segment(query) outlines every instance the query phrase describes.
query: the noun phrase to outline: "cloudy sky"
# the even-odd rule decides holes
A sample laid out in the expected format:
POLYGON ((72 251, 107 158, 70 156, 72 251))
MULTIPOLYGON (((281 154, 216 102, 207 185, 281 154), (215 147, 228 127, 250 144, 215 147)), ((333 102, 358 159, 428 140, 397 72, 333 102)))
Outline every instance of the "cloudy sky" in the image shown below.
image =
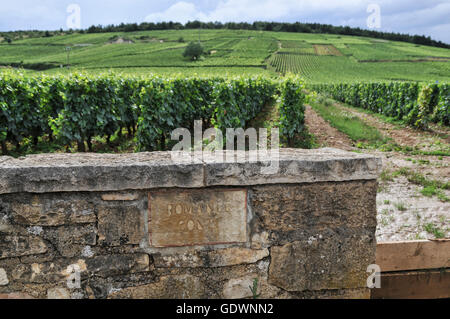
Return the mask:
POLYGON ((379 5, 381 20, 381 30, 423 35, 428 35, 435 39, 450 43, 450 0, 431 0, 423 1, 401 0, 280 0, 172 0, 166 1, 144 0, 16 0, 12 1, 0 0, 0 31, 37 29, 46 30, 66 29, 68 17, 72 14, 67 12, 69 4, 76 4, 80 7, 81 27, 86 28, 92 25, 101 25, 149 21, 149 22, 172 21, 185 22, 189 20, 236 22, 270 21, 293 22, 316 22, 337 25, 357 26, 367 28, 367 20, 374 11, 368 12, 369 5, 374 4, 379 5))

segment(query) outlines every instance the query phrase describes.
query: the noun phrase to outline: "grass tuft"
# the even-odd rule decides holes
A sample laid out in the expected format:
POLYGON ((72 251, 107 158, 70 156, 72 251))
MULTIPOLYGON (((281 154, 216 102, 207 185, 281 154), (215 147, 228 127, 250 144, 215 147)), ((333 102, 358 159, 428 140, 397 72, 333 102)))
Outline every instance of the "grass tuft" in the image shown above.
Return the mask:
POLYGON ((347 135, 353 142, 367 143, 371 145, 380 145, 388 142, 387 138, 383 137, 381 133, 375 128, 366 124, 362 120, 355 116, 338 108, 332 104, 327 103, 327 99, 324 100, 319 98, 311 103, 311 107, 320 114, 320 116, 326 120, 330 125, 347 135))

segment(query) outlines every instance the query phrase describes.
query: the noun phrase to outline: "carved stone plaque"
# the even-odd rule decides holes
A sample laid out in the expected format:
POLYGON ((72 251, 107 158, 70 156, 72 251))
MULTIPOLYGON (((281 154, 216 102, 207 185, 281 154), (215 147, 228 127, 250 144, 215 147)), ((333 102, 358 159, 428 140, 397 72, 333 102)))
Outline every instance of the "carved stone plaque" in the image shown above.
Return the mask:
POLYGON ((153 192, 149 192, 149 226, 150 246, 155 247, 170 247, 238 243, 247 241, 247 191, 240 189, 218 189, 208 190, 203 189, 199 190, 188 190, 153 192))

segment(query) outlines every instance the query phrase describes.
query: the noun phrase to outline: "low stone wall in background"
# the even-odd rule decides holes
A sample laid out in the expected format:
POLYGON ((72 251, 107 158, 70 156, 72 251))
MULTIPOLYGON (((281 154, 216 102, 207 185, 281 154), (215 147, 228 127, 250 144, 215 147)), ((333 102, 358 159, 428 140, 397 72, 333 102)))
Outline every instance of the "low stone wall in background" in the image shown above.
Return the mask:
POLYGON ((380 160, 369 156, 329 149, 315 150, 287 150, 281 150, 278 174, 262 175, 260 169, 264 163, 252 163, 242 160, 233 163, 202 160, 186 163, 174 161, 169 153, 160 152, 116 155, 96 154, 66 154, 36 155, 18 159, 0 156, 0 298, 251 298, 257 295, 261 298, 369 298, 370 293, 366 285, 368 265, 375 263, 376 195, 380 160))

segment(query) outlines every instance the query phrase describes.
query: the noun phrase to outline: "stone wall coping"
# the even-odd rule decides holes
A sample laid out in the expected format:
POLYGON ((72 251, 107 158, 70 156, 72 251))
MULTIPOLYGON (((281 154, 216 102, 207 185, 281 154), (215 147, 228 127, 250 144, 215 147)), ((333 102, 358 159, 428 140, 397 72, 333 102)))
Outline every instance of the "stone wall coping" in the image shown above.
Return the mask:
MULTIPOLYGON (((311 150, 295 149, 281 149, 278 157, 270 154, 260 161, 250 162, 249 157, 253 152, 233 152, 235 158, 230 161, 222 156, 218 161, 216 156, 209 156, 196 153, 192 155, 174 156, 181 153, 167 152, 151 152, 124 154, 99 154, 87 153, 65 154, 42 154, 16 158, 0 156, 0 194, 26 192, 33 193, 115 191, 163 188, 198 188, 216 186, 244 186, 274 184, 294 184, 320 182, 333 182, 377 179, 382 167, 381 159, 370 155, 361 154, 329 148, 311 150), (260 170, 279 158, 278 172, 272 174, 265 174, 260 170)), ((228 151, 219 153, 229 155, 228 151)))

